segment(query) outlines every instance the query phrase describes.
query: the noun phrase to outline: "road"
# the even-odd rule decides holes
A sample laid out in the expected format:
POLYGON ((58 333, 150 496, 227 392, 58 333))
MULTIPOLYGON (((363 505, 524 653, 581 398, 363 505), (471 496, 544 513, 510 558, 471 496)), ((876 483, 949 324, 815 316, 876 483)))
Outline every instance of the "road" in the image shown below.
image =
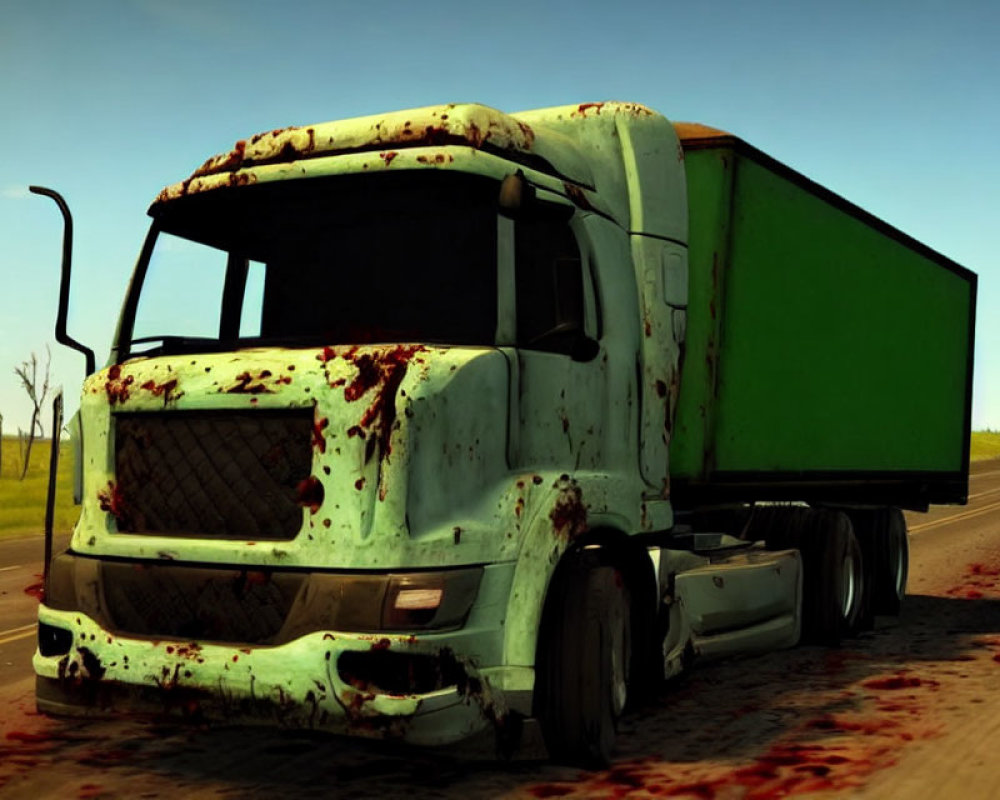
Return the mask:
MULTIPOLYGON (((40 587, 44 545, 41 536, 9 540, 0 540, 0 691, 23 679, 30 669, 30 659, 35 647, 37 604, 36 597, 24 590, 40 587)), ((69 537, 59 537, 56 542, 57 547, 65 548, 69 537)))
POLYGON ((1000 693, 994 690, 1000 675, 1000 462, 974 465, 970 505, 910 515, 911 569, 907 600, 900 621, 880 621, 874 631, 835 649, 811 647, 696 667, 685 677, 665 685, 650 705, 624 719, 612 768, 590 773, 534 761, 504 764, 459 754, 416 751, 299 732, 113 720, 67 721, 39 717, 33 709, 30 667, 32 598, 22 592, 40 570, 40 540, 0 541, 0 796, 13 798, 184 797, 655 797, 718 798, 835 797, 894 798, 961 796, 965 800, 1000 797, 1000 693))

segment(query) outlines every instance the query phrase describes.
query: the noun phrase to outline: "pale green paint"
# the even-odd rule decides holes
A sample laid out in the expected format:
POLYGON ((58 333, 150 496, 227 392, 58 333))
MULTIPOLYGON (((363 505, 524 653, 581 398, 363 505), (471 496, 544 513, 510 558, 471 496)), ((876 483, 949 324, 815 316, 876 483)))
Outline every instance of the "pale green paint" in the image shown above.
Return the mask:
MULTIPOLYGON (((450 133, 470 137, 470 143, 340 153, 371 144, 372 126, 444 114, 441 108, 265 135, 232 153, 209 161, 191 180, 165 190, 159 201, 229 186, 391 170, 454 170, 501 178, 519 169, 548 202, 584 202, 572 223, 592 285, 586 291, 588 334, 603 328, 600 355, 588 363, 516 348, 428 347, 414 353, 398 391, 390 457, 365 460, 362 439, 346 434, 364 415, 379 388, 350 403, 340 388, 358 375, 352 357, 381 355, 389 346, 336 347, 325 362, 319 349, 260 349, 204 355, 131 359, 120 366, 119 382, 129 380, 129 398, 109 404, 107 368, 85 384, 81 415, 87 444, 82 517, 73 539, 74 550, 92 556, 179 560, 224 565, 387 570, 490 564, 468 624, 461 632, 417 636, 422 653, 450 647, 485 681, 491 714, 511 705, 528 714, 538 625, 552 572, 578 531, 554 530, 552 511, 566 501, 583 501, 589 526, 631 532, 670 524, 669 504, 661 499, 667 471, 662 404, 656 394, 656 379, 668 381, 678 353, 669 313, 664 324, 663 251, 684 247, 642 234, 684 238, 684 190, 675 135, 666 120, 639 107, 607 105, 597 110, 566 108, 509 117, 480 107, 450 108, 450 133), (113 414, 163 409, 164 397, 140 387, 176 380, 168 410, 313 408, 315 420, 327 419, 325 452, 314 451, 312 473, 324 486, 324 502, 314 515, 304 508, 302 533, 290 542, 217 541, 118 533, 112 516, 100 509, 98 495, 114 479, 113 414), (572 188, 557 178, 476 148, 475 130, 498 130, 489 143, 541 156, 581 184, 572 188), (242 373, 261 374, 266 392, 251 395, 227 393, 242 373), (272 160, 291 147, 306 157, 249 166, 244 159, 272 160), (653 448, 640 453, 640 418, 653 448), (642 381, 636 384, 636 359, 643 361, 642 381), (648 337, 639 322, 646 317, 653 326, 648 337), (621 270, 635 258, 641 269, 621 270), (667 204, 674 214, 649 210, 667 204)), ((317 665, 315 635, 279 647, 253 649, 252 669, 259 689, 282 690, 299 703, 317 665), (295 663, 287 677, 277 665, 295 663)), ((147 682, 171 661, 163 649, 120 637, 106 647, 100 631, 91 643, 102 664, 121 650, 150 674, 113 672, 113 680, 147 682)), ((498 342, 514 341, 512 226, 498 219, 498 342)), ((410 741, 452 741, 482 726, 483 714, 431 715, 440 731, 420 734, 418 721, 444 699, 424 697, 405 734, 410 741)), ((228 675, 232 648, 213 648, 185 684, 209 688, 228 675)), ((407 717, 417 706, 383 701, 363 703, 366 713, 407 717)), ((371 646, 367 638, 335 631, 338 647, 371 646)), ((58 660, 37 658, 38 673, 51 676, 58 660)), ((330 697, 344 689, 328 679, 330 697)), ((42 610, 54 621, 67 622, 56 612, 42 610)), ((246 692, 238 680, 228 691, 246 692)))

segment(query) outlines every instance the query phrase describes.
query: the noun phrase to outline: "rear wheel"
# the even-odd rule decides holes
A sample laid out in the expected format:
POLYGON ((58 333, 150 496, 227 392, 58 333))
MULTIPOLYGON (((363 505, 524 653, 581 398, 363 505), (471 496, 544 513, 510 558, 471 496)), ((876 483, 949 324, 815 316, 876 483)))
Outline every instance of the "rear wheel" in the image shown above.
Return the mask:
POLYGON ((872 605, 875 614, 898 616, 900 612, 908 575, 908 541, 905 518, 899 508, 885 508, 878 511, 873 532, 874 537, 873 548, 874 554, 872 568, 872 605))
POLYGON ((810 637, 822 642, 837 644, 843 637, 857 633, 863 622, 864 576, 861 551, 848 517, 840 512, 818 511, 821 517, 815 521, 812 545, 817 554, 812 558, 818 565, 806 590, 811 588, 813 608, 812 620, 808 629, 810 637))
POLYGON ((848 511, 862 551, 869 599, 869 618, 878 615, 899 616, 908 574, 908 542, 905 519, 900 509, 885 507, 873 509, 852 509, 848 511))
POLYGON ((599 767, 608 764, 614 743, 617 723, 628 701, 632 653, 629 594, 619 571, 609 566, 591 567, 572 565, 552 589, 539 640, 536 677, 535 706, 550 754, 555 760, 588 767, 599 767))
POLYGON ((829 509, 797 507, 768 507, 755 509, 743 538, 764 539, 770 549, 799 549, 803 565, 802 640, 836 645, 843 637, 857 633, 864 623, 866 595, 862 553, 848 516, 842 512, 829 509))

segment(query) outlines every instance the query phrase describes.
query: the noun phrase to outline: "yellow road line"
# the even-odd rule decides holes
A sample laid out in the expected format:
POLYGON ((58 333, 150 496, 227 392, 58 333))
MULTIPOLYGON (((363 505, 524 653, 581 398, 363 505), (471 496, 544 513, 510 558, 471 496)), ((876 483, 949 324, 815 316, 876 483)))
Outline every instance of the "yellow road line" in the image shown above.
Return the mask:
POLYGON ((4 631, 0 631, 0 645, 29 637, 34 636, 37 623, 30 623, 32 624, 11 629, 4 631))
POLYGON ((914 526, 909 529, 910 534, 926 530, 956 521, 982 515, 1000 509, 1000 502, 996 502, 985 506, 933 521, 914 526))

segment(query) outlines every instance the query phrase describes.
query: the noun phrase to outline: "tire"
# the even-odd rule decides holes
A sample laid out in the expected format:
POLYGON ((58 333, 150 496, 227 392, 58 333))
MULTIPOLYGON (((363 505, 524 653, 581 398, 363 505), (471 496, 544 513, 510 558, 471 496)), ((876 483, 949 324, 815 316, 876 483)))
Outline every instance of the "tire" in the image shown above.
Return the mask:
POLYGON ((838 511, 819 509, 813 511, 814 517, 810 538, 812 566, 806 568, 805 577, 810 579, 808 584, 804 584, 804 633, 808 639, 827 644, 839 644, 842 638, 856 634, 864 623, 864 575, 862 553, 847 515, 838 511))
POLYGON ((863 555, 870 607, 870 615, 898 616, 905 593, 908 570, 908 540, 905 520, 901 511, 896 508, 885 507, 874 509, 853 509, 849 512, 863 555))
POLYGON ((899 616, 905 592, 908 573, 908 539, 905 519, 899 508, 886 508, 879 511, 874 533, 874 555, 872 569, 872 599, 874 614, 895 616, 899 616))
POLYGON ((549 754, 555 761, 590 768, 607 766, 614 744, 618 721, 628 701, 632 649, 629 594, 619 571, 611 566, 571 565, 552 588, 540 633, 536 666, 535 713, 541 724, 549 754))
POLYGON ((875 575, 874 571, 876 538, 875 532, 878 524, 879 509, 843 509, 850 519, 853 530, 862 554, 863 574, 863 593, 862 608, 858 626, 860 630, 869 631, 874 629, 874 601, 875 575))
POLYGON ((769 507, 755 510, 744 532, 744 539, 764 539, 769 549, 799 549, 803 565, 802 641, 834 645, 839 644, 842 638, 856 634, 866 623, 863 556, 848 516, 842 512, 828 509, 796 507, 769 507))

